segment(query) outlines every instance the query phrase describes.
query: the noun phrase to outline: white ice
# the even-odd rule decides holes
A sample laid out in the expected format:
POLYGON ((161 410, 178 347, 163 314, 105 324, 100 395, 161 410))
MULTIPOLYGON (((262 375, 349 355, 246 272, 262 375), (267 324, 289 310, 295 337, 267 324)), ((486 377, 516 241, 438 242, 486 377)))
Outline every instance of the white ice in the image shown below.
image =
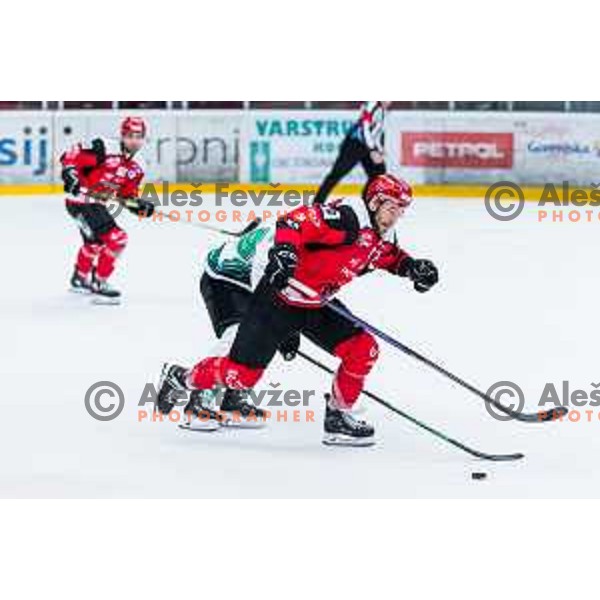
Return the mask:
MULTIPOLYGON (((494 421, 487 415, 481 400, 382 342, 382 356, 367 386, 401 408, 470 445, 491 452, 525 452, 525 461, 497 465, 476 460, 366 400, 367 417, 375 422, 379 444, 371 449, 330 448, 320 445, 322 401, 313 402, 316 423, 274 422, 260 431, 225 430, 211 435, 184 433, 171 423, 138 422, 138 401, 146 382, 154 382, 164 359, 190 365, 205 355, 214 341, 196 286, 203 253, 219 236, 185 224, 138 223, 130 214, 119 217, 131 240, 114 279, 126 296, 119 307, 97 306, 66 291, 79 236, 59 197, 0 197, 3 217, 1 221, 0 410, 0 497, 599 497, 600 418, 596 407, 591 421, 533 424, 494 421), (126 394, 126 408, 116 420, 106 423, 93 420, 84 409, 84 392, 101 379, 117 382, 126 394), (471 481, 471 471, 487 471, 486 481, 471 481)), ((589 393, 600 378, 597 356, 598 331, 595 301, 600 291, 598 221, 591 223, 537 223, 534 203, 516 220, 505 224, 491 219, 480 199, 420 199, 401 227, 401 241, 413 254, 436 260, 442 273, 439 288, 419 296, 403 281, 380 273, 355 282, 342 295, 354 311, 483 389, 500 380, 514 380, 526 391, 528 409, 534 411, 545 383, 568 381, 589 393)), ((285 388, 328 390, 330 378, 298 360, 288 365, 277 359, 262 384, 279 383, 285 388)), ((333 360, 305 342, 304 348, 334 365, 333 360)))

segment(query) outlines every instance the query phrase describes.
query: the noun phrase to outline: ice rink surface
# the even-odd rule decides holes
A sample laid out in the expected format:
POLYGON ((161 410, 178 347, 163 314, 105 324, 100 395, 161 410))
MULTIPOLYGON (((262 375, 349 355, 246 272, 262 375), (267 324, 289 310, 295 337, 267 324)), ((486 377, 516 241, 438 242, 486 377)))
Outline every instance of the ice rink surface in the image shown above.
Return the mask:
MULTIPOLYGON (((252 431, 222 430, 213 434, 185 433, 171 423, 139 422, 138 403, 146 382, 155 382, 164 359, 191 365, 207 353, 215 340, 196 289, 205 250, 220 237, 182 223, 141 223, 127 213, 118 218, 129 234, 129 244, 114 280, 126 295, 122 306, 98 306, 66 290, 80 236, 65 211, 61 196, 1 198, 2 284, 0 327, 1 362, 0 497, 600 497, 600 409, 592 407, 592 421, 583 413, 579 422, 524 424, 492 420, 480 400, 382 342, 382 356, 366 386, 399 407, 475 447, 490 452, 525 452, 526 459, 517 463, 493 464, 475 460, 365 399, 366 416, 375 422, 379 444, 369 449, 323 447, 321 443, 322 392, 329 389, 330 378, 298 359, 289 365, 277 359, 264 377, 262 388, 278 383, 285 389, 318 390, 314 423, 271 422, 266 429, 252 431), (112 380, 124 390, 127 404, 119 417, 107 423, 93 420, 84 407, 84 394, 94 382, 112 380), (471 471, 487 471, 486 481, 471 481, 471 471)), ((545 383, 567 381, 589 393, 600 380, 598 361, 598 319, 595 303, 600 292, 598 257, 600 223, 537 223, 537 205, 528 204, 519 219, 504 223, 492 219, 479 199, 419 199, 399 228, 401 243, 416 256, 431 258, 440 266, 441 284, 427 295, 416 294, 405 281, 385 274, 370 275, 355 282, 340 295, 356 313, 485 390, 500 379, 517 382, 526 393, 528 410, 535 410, 545 383)), ((304 341, 303 347, 334 366, 335 361, 304 341)))

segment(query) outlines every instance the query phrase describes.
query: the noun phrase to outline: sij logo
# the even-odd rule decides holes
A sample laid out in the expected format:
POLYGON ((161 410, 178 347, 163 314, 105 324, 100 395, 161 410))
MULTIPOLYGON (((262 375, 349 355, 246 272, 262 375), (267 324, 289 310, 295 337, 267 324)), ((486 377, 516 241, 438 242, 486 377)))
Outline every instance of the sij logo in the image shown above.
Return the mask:
POLYGON ((48 129, 43 126, 36 131, 28 126, 23 128, 22 134, 15 137, 0 137, 0 170, 9 167, 26 167, 35 177, 46 173, 49 167, 49 148, 48 129))

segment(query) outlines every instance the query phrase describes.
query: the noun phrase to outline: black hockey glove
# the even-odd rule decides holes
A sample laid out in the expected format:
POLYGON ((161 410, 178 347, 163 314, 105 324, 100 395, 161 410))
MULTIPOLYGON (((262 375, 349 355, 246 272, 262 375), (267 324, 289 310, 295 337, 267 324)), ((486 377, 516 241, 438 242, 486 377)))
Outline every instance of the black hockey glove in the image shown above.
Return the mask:
POLYGON ((77 172, 76 168, 74 166, 70 166, 63 169, 61 174, 64 186, 65 193, 75 195, 75 196, 80 192, 81 186, 77 172))
POLYGON ((438 270, 431 260, 424 259, 413 259, 409 257, 403 261, 398 272, 399 276, 408 277, 414 284, 414 289, 418 292, 423 293, 429 291, 434 285, 438 283, 439 277, 438 270))
POLYGON ((286 287, 290 278, 293 277, 298 261, 298 257, 294 246, 290 244, 277 244, 268 251, 269 261, 265 270, 265 275, 269 284, 279 290, 286 287))
POLYGON ((128 200, 126 206, 133 214, 147 218, 151 217, 154 213, 155 209, 154 203, 149 200, 139 198, 135 199, 128 200))
POLYGON ((91 151, 96 155, 97 165, 101 165, 105 161, 106 157, 106 150, 105 145, 103 139, 97 138, 91 141, 91 151))
POLYGON ((279 345, 278 349, 285 361, 289 362, 293 360, 297 355, 300 345, 300 333, 294 333, 283 342, 279 345))

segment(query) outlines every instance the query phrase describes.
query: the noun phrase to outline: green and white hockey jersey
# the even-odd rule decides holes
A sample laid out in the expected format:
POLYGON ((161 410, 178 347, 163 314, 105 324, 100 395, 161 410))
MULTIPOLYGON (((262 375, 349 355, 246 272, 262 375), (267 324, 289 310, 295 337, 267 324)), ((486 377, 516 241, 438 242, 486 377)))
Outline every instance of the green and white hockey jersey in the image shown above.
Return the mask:
POLYGON ((251 291, 255 288, 263 273, 268 259, 267 254, 273 243, 275 230, 275 224, 267 225, 262 223, 239 238, 235 238, 209 250, 206 261, 206 271, 208 275, 214 278, 228 281, 251 291))

